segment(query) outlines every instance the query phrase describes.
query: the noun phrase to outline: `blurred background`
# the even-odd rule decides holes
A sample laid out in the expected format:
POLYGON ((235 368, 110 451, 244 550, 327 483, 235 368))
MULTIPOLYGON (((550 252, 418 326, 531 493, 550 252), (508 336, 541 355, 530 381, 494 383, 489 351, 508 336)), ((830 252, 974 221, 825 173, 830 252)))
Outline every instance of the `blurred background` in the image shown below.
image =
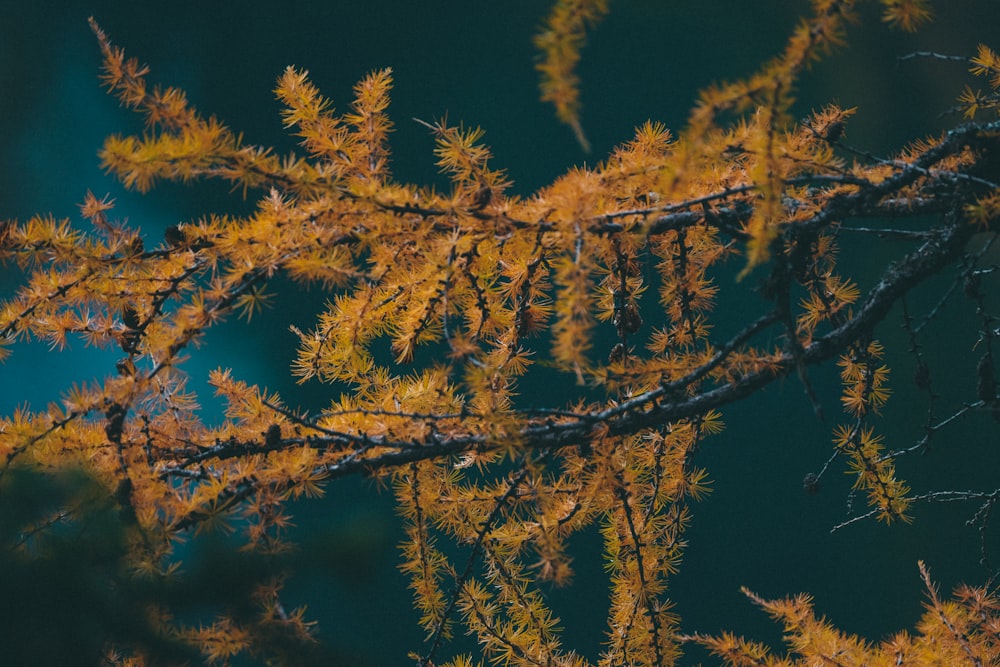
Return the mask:
MULTIPOLYGON (((116 213, 157 241, 167 226, 213 213, 248 213, 255 203, 219 183, 161 184, 145 197, 125 190, 98 168, 97 151, 108 134, 142 132, 141 120, 121 109, 99 86, 100 53, 86 22, 93 15, 115 43, 152 68, 150 81, 181 87, 201 113, 217 116, 251 142, 291 152, 296 143, 282 131, 273 82, 288 64, 309 70, 312 80, 342 110, 348 108, 353 84, 373 68, 394 68, 392 168, 398 180, 439 184, 428 131, 410 119, 448 119, 482 127, 496 159, 525 196, 575 165, 596 163, 648 118, 681 130, 699 88, 749 74, 782 50, 789 32, 810 4, 804 1, 692 3, 620 0, 589 38, 582 60, 582 123, 594 150, 585 156, 550 107, 539 102, 532 38, 550 8, 548 2, 481 3, 464 1, 192 2, 148 3, 113 0, 38 2, 5 4, 0 39, 0 219, 25 220, 37 212, 80 221, 77 206, 88 190, 117 199, 116 213)), ((923 598, 915 561, 925 559, 945 592, 959 581, 982 582, 978 532, 965 526, 975 505, 919 505, 912 525, 856 524, 831 535, 830 528, 844 519, 850 480, 837 469, 825 475, 820 494, 803 494, 802 475, 818 471, 831 452, 830 430, 838 418, 839 381, 832 365, 812 377, 827 407, 827 422, 817 421, 799 383, 790 380, 724 412, 728 430, 706 442, 699 461, 713 478, 714 493, 696 507, 681 573, 672 581, 670 594, 686 632, 730 630, 778 643, 781 633, 739 593, 739 585, 771 597, 809 591, 819 610, 843 629, 877 639, 916 622, 923 598)), ((814 67, 805 77, 797 110, 802 115, 829 102, 858 107, 845 141, 878 155, 959 121, 944 115, 969 79, 963 65, 927 59, 896 61, 916 49, 971 56, 979 43, 998 39, 1000 4, 992 0, 935 2, 936 21, 915 35, 893 32, 880 23, 877 8, 864 6, 864 21, 849 31, 847 48, 814 67)), ((307 604, 322 639, 354 664, 396 665, 422 642, 405 580, 396 570, 400 525, 388 496, 361 480, 338 480, 322 502, 296 508, 297 540, 326 556, 288 584, 291 604, 307 604)), ((333 399, 329 386, 294 383, 287 372, 296 341, 286 324, 308 329, 326 297, 278 282, 282 296, 269 319, 228 323, 211 332, 186 365, 208 421, 221 410, 204 384, 209 369, 231 366, 235 376, 279 391, 290 405, 316 411, 333 399)), ((996 424, 984 415, 945 431, 928 454, 899 462, 899 472, 917 491, 996 488, 999 466, 996 424)), ((40 410, 73 384, 114 373, 115 354, 76 346, 60 353, 35 343, 18 345, 0 371, 0 409, 5 415, 21 404, 40 410)), ((599 540, 593 535, 577 539, 574 586, 550 592, 565 631, 565 643, 594 659, 602 647, 607 589, 599 540)), ((954 392, 953 407, 974 399, 976 313, 970 307, 950 311, 929 326, 928 340, 948 341, 931 361, 936 389, 954 392)), ((910 382, 913 364, 895 317, 881 327, 896 394, 885 408, 882 431, 890 448, 906 447, 921 438, 927 403, 910 382)), ((845 243, 842 267, 865 288, 886 256, 858 241, 845 243)), ((724 284, 717 316, 721 326, 736 327, 757 304, 741 295, 727 299, 724 284)), ((8 267, 0 276, 0 297, 13 292, 20 276, 8 267)), ((931 304, 948 285, 943 280, 924 291, 931 304)), ((525 401, 539 397, 526 385, 525 401)))

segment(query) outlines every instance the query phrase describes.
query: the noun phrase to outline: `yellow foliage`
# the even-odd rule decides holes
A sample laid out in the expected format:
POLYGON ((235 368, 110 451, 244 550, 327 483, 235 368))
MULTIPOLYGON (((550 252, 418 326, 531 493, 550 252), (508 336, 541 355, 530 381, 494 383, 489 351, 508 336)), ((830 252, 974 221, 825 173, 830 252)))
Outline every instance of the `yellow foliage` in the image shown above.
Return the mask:
POLYGON ((536 66, 541 75, 541 99, 554 104, 558 119, 570 126, 584 151, 589 152, 590 147, 582 128, 579 116, 579 80, 574 71, 580 58, 580 52, 585 40, 586 30, 597 24, 607 11, 607 0, 557 0, 542 30, 535 37, 535 44, 542 54, 542 59, 536 66))
POLYGON ((829 621, 816 615, 810 598, 806 594, 781 600, 766 600, 747 590, 743 592, 774 619, 782 624, 788 653, 785 657, 773 656, 767 646, 725 633, 717 636, 689 635, 682 639, 705 646, 726 665, 739 666, 778 665, 797 667, 820 664, 886 666, 910 665, 917 667, 944 665, 987 665, 996 663, 1000 642, 996 631, 1000 618, 1000 601, 985 588, 959 587, 951 600, 942 600, 923 563, 918 564, 929 598, 914 635, 904 630, 875 644, 836 629, 829 621))
MULTIPOLYGON (((602 665, 673 665, 681 654, 680 620, 667 592, 680 565, 693 504, 709 492, 708 473, 696 464, 697 451, 722 428, 720 408, 794 372, 815 402, 806 367, 839 357, 846 423, 834 427, 834 448, 880 520, 908 519, 912 500, 872 422, 889 399, 889 371, 872 331, 904 293, 952 261, 974 230, 995 231, 999 207, 994 184, 976 171, 996 158, 998 129, 974 124, 914 144, 889 160, 862 156, 841 143, 853 110, 830 104, 797 123, 790 118, 798 79, 810 64, 843 42, 856 1, 817 0, 779 55, 745 80, 713 86, 701 94, 685 128, 673 134, 661 122, 645 122, 603 162, 573 169, 529 196, 516 196, 477 127, 420 121, 434 136, 437 165, 450 181, 450 192, 397 181, 389 168, 391 69, 375 71, 357 84, 349 111, 339 114, 302 69, 286 68, 275 85, 284 125, 298 136, 304 155, 277 157, 191 107, 182 91, 147 84, 148 68, 125 56, 92 21, 104 59, 104 85, 147 122, 142 136, 109 136, 100 155, 103 166, 127 187, 144 192, 160 181, 222 178, 259 201, 245 217, 211 216, 171 227, 158 240, 113 218, 115 200, 87 193, 80 207, 86 226, 42 216, 0 228, 0 259, 19 266, 26 279, 0 306, 0 355, 31 338, 61 349, 79 340, 123 354, 111 377, 68 390, 59 406, 20 409, 0 420, 0 475, 16 464, 48 469, 82 465, 100 481, 128 519, 130 565, 154 574, 188 533, 237 532, 247 551, 273 557, 287 549, 288 499, 319 496, 336 477, 366 473, 393 490, 406 531, 401 559, 429 645, 417 659, 430 666, 457 624, 476 638, 486 659, 498 665, 591 665, 564 645, 545 587, 571 584, 574 572, 567 544, 581 530, 601 531, 610 591, 602 665), (185 386, 184 355, 209 329, 235 314, 256 327, 277 275, 320 288, 328 302, 308 330, 291 327, 299 343, 291 374, 327 385, 332 397, 326 410, 306 416, 225 368, 211 372, 209 383, 228 405, 218 424, 205 424, 185 386), (948 221, 931 230, 893 230, 924 244, 868 290, 837 272, 841 227, 851 218, 940 214, 948 221), (764 313, 733 333, 715 310, 737 277, 754 278, 764 313), (531 409, 518 396, 521 386, 575 380, 576 392, 531 409)), ((924 574, 932 598, 916 639, 902 634, 876 647, 816 619, 807 596, 772 603, 748 594, 784 626, 794 658, 773 658, 765 646, 729 635, 691 637, 730 664, 862 664, 996 661, 996 602, 986 591, 965 588, 954 603, 941 602, 924 574)), ((604 0, 558 0, 537 40, 543 94, 585 147, 575 69, 586 31, 608 11, 604 0)), ((230 613, 196 629, 164 616, 162 626, 218 664, 254 649, 255 633, 267 622, 308 640, 308 623, 276 601, 280 582, 268 580, 253 592, 260 617, 254 623, 230 613)), ((884 20, 910 31, 929 16, 922 0, 883 0, 884 20)), ((970 63, 997 88, 1000 59, 984 45, 970 63)), ((970 118, 997 98, 969 91, 961 99, 970 118)))

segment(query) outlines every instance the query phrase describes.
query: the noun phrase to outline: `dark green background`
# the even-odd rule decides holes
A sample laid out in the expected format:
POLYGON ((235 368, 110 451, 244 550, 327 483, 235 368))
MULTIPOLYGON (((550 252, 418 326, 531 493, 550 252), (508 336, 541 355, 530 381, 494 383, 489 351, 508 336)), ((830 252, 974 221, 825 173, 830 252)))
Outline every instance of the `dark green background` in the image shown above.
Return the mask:
MULTIPOLYGON (((92 14, 118 45, 152 67, 151 81, 183 87, 200 111, 220 117, 249 141, 291 151, 295 143, 283 133, 272 88, 285 65, 304 67, 324 93, 346 109, 353 84, 373 68, 393 67, 393 170, 400 180, 439 184, 427 131, 409 119, 450 119, 484 127, 498 167, 506 168, 519 193, 529 194, 575 164, 598 161, 649 117, 679 130, 700 87, 747 74, 780 50, 807 2, 663 2, 618 0, 583 52, 583 121, 595 150, 585 157, 549 107, 538 102, 531 38, 548 9, 548 2, 409 2, 64 2, 6 3, 0 37, 0 218, 25 219, 38 212, 74 218, 87 190, 117 198, 117 212, 156 240, 166 226, 213 212, 245 212, 253 205, 219 185, 163 185, 145 197, 124 191, 97 166, 96 153, 107 133, 141 131, 141 121, 122 110, 98 87, 99 52, 85 20, 92 14)), ((803 494, 800 479, 830 456, 830 430, 839 415, 835 368, 815 372, 828 420, 816 421, 797 381, 789 381, 726 411, 727 432, 706 442, 699 459, 714 479, 714 494, 696 507, 684 563, 670 590, 685 631, 733 630, 775 640, 779 632, 738 593, 741 584, 769 597, 809 590, 819 609, 844 629, 876 639, 916 621, 922 599, 915 561, 926 559, 946 591, 960 580, 981 581, 977 535, 963 525, 974 506, 918 506, 914 526, 855 525, 831 536, 828 529, 843 519, 848 480, 835 465, 816 497, 803 494)), ((831 101, 860 108, 848 128, 848 142, 878 153, 956 121, 938 116, 951 105, 967 79, 962 66, 925 60, 896 64, 895 57, 919 49, 971 55, 980 40, 998 45, 999 2, 937 2, 937 21, 916 36, 887 31, 871 7, 849 35, 850 47, 813 68, 801 91, 800 115, 831 101)), ((395 570, 399 526, 386 499, 358 479, 335 483, 329 501, 297 511, 301 541, 321 544, 329 560, 289 585, 295 603, 307 603, 324 639, 341 651, 379 665, 399 664, 421 639, 404 580, 395 570)), ((202 394, 207 419, 219 408, 205 389, 205 373, 216 366, 232 367, 238 377, 280 389, 291 404, 318 409, 332 398, 328 387, 290 384, 286 367, 294 352, 288 321, 307 329, 324 295, 284 292, 273 321, 228 324, 210 334, 188 363, 192 388, 202 394)), ((999 463, 996 424, 983 415, 945 432, 930 453, 900 462, 900 472, 918 490, 994 488, 999 463)), ((60 354, 39 343, 19 346, 0 372, 0 411, 28 402, 38 410, 74 383, 111 373, 116 355, 77 346, 60 354)), ((570 645, 595 658, 603 639, 606 584, 598 541, 581 536, 576 555, 577 577, 573 589, 551 592, 570 645)), ((946 348, 932 358, 937 386, 953 395, 947 406, 973 399, 975 320, 969 308, 960 303, 932 326, 929 338, 946 348)), ((912 361, 901 352, 890 354, 895 395, 885 410, 884 434, 893 448, 919 439, 927 406, 911 388, 912 361)), ((735 286, 727 276, 717 315, 721 329, 736 327, 755 304, 746 284, 735 286)), ((863 239, 846 244, 843 256, 864 288, 885 256, 863 239)), ((897 317, 883 325, 879 335, 902 350, 897 317)), ((15 288, 16 275, 3 274, 4 294, 15 288)), ((946 283, 924 293, 931 303, 946 283)), ((539 397, 526 385, 525 401, 539 397)))

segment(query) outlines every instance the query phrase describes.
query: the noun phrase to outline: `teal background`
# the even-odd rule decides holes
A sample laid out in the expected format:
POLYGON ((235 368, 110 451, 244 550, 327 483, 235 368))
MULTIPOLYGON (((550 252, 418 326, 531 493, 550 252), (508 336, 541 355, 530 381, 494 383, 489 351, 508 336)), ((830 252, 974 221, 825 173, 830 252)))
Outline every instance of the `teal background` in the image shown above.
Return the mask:
MULTIPOLYGON (((341 110, 349 105, 352 84, 374 68, 393 67, 393 170, 400 180, 439 184, 428 133, 410 118, 458 120, 485 128, 498 167, 506 168, 520 194, 529 194, 575 164, 596 163, 649 117, 679 130, 700 87, 748 74, 780 50, 807 2, 615 2, 582 54, 583 124, 595 150, 585 156, 548 106, 539 103, 531 38, 548 10, 549 2, 371 2, 6 2, 0 34, 0 218, 25 219, 38 212, 75 219, 87 189, 117 198, 116 212, 157 240, 166 226, 213 212, 246 212, 253 204, 219 184, 162 184, 146 197, 125 191, 98 167, 96 153, 106 135, 141 131, 141 123, 98 86, 99 52, 85 20, 92 14, 116 43, 152 68, 151 81, 182 87, 202 113, 216 115, 250 141, 289 152, 296 144, 283 132, 272 88, 285 65, 302 67, 341 110)), ((696 507, 684 563, 670 590, 685 631, 731 630, 778 642, 780 631, 738 593, 742 584, 768 597, 810 591, 819 610, 844 629, 874 639, 914 624, 922 597, 915 561, 925 559, 946 592, 959 581, 980 582, 978 535, 964 525, 975 506, 917 506, 915 525, 886 527, 866 521, 831 535, 828 529, 843 519, 849 482, 835 463, 816 497, 802 493, 802 474, 818 470, 830 454, 830 431, 839 414, 836 369, 831 365, 812 374, 826 407, 827 422, 817 421, 797 381, 789 380, 725 412, 727 431, 707 441, 698 459, 712 474, 714 493, 696 507)), ((388 498, 361 480, 342 480, 329 487, 329 501, 296 509, 300 542, 319 545, 326 559, 290 582, 292 602, 308 604, 322 638, 358 664, 397 665, 422 641, 403 576, 396 571, 399 525, 388 498)), ((850 47, 813 68, 806 78, 797 110, 801 115, 832 100, 860 109, 848 127, 847 142, 880 153, 956 121, 942 117, 968 79, 959 65, 923 60, 896 63, 895 57, 919 49, 971 55, 979 41, 997 44, 1000 10, 996 1, 937 2, 937 21, 916 36, 887 31, 871 7, 848 35, 850 47)), ((190 357, 191 387, 201 394, 207 419, 220 408, 204 387, 207 371, 231 366, 239 377, 277 389, 294 405, 318 410, 332 398, 328 387, 290 384, 286 370, 295 350, 287 321, 307 329, 325 296, 284 288, 271 320, 222 325, 190 357)), ((994 489, 999 468, 996 425, 983 414, 945 432, 928 454, 903 460, 898 469, 916 490, 994 489)), ((61 353, 38 343, 18 346, 0 372, 0 411, 26 403, 39 410, 73 383, 111 373, 116 355, 77 346, 61 353)), ((566 629, 566 644, 595 659, 603 640, 606 585, 598 540, 582 535, 577 542, 575 585, 550 594, 566 629)), ((944 406, 974 399, 975 318, 970 306, 961 302, 931 325, 925 341, 944 343, 931 360, 937 389, 953 397, 944 406)), ((881 429, 891 447, 906 446, 920 437, 927 405, 911 384, 912 360, 905 354, 896 316, 879 329, 890 350, 894 392, 881 429)), ((844 242, 844 266, 865 287, 888 255, 864 238, 844 242)), ((726 283, 717 313, 721 329, 737 327, 756 302, 745 286, 726 283)), ((914 306, 926 308, 947 284, 941 280, 914 306)), ((14 289, 18 276, 9 269, 0 278, 4 295, 14 289)), ((527 385, 524 400, 533 401, 542 393, 527 385)))

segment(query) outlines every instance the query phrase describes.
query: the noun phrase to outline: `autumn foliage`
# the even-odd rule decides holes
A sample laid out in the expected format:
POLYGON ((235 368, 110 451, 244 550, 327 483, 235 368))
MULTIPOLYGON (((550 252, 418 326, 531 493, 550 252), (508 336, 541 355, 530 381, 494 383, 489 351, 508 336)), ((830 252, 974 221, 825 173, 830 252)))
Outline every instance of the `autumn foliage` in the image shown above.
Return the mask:
MULTIPOLYGON (((23 517, 4 545, 28 563, 48 532, 77 521, 95 506, 118 517, 116 586, 167 585, 178 566, 177 545, 191 534, 236 530, 255 577, 241 582, 241 604, 197 625, 173 614, 170 595, 129 597, 144 624, 110 634, 97 650, 108 665, 151 665, 198 660, 221 665, 247 655, 275 664, 303 664, 312 640, 309 613, 281 604, 282 575, 267 568, 287 554, 288 501, 317 497, 341 476, 369 475, 394 494, 406 530, 401 562, 427 642, 411 649, 417 664, 672 665, 695 643, 732 665, 882 664, 996 664, 1000 659, 1000 606, 990 587, 964 587, 945 600, 920 565, 929 600, 917 629, 875 643, 840 632, 814 613, 807 595, 774 602, 747 594, 785 628, 788 656, 745 638, 682 633, 683 610, 670 605, 669 580, 681 565, 686 529, 709 482, 696 456, 704 441, 723 428, 724 407, 782 378, 793 378, 820 413, 808 369, 828 361, 840 371, 842 413, 831 417, 832 456, 853 478, 861 517, 909 522, 916 497, 895 469, 898 456, 880 437, 878 415, 891 396, 890 373, 875 329, 916 286, 944 271, 988 314, 984 282, 992 271, 970 239, 997 229, 1000 58, 985 45, 961 65, 984 89, 955 85, 963 120, 941 136, 919 139, 889 158, 874 157, 843 143, 854 110, 831 103, 801 120, 791 116, 798 81, 810 64, 842 44, 859 1, 816 0, 780 54, 747 79, 706 89, 678 131, 649 120, 600 163, 572 169, 531 196, 515 195, 508 174, 494 164, 482 130, 442 119, 418 121, 435 140, 437 165, 450 184, 440 189, 396 181, 390 169, 390 69, 375 71, 355 85, 353 102, 339 112, 299 68, 281 72, 275 88, 285 126, 302 143, 299 154, 281 156, 193 109, 182 90, 151 84, 147 67, 129 58, 92 22, 104 59, 103 84, 147 123, 142 135, 108 137, 100 160, 126 187, 145 192, 162 180, 222 179, 258 204, 251 215, 182 221, 154 239, 115 217, 113 199, 86 193, 79 222, 39 217, 3 225, 0 257, 22 270, 23 283, 0 304, 0 340, 5 357, 26 339, 118 349, 121 358, 102 381, 72 387, 49 407, 26 406, 0 419, 0 478, 78 470, 90 480, 41 514, 23 517), (210 384, 229 406, 218 422, 203 422, 185 385, 184 356, 212 326, 230 318, 253 318, 269 304, 268 283, 278 275, 328 294, 328 304, 309 330, 294 329, 299 348, 290 372, 301 382, 322 383, 332 398, 326 410, 310 416, 230 369, 212 371, 210 384), (609 598, 603 654, 587 657, 564 645, 545 591, 574 583, 569 538, 596 526, 603 540, 609 598), (852 231, 907 244, 865 291, 839 268, 840 238, 852 231), (735 332, 717 335, 714 306, 721 289, 763 294, 766 309, 735 332), (517 398, 523 383, 558 373, 579 389, 543 408, 526 408, 517 398), (448 655, 448 639, 459 632, 474 636, 482 656, 448 655)), ((587 31, 609 10, 604 1, 559 0, 537 38, 542 96, 585 145, 575 69, 587 31)), ((993 350, 996 325, 986 318, 975 410, 997 408, 993 350)), ((931 16, 922 0, 882 0, 885 22, 912 31, 931 16)), ((988 514, 1000 493, 967 493, 988 514)))

